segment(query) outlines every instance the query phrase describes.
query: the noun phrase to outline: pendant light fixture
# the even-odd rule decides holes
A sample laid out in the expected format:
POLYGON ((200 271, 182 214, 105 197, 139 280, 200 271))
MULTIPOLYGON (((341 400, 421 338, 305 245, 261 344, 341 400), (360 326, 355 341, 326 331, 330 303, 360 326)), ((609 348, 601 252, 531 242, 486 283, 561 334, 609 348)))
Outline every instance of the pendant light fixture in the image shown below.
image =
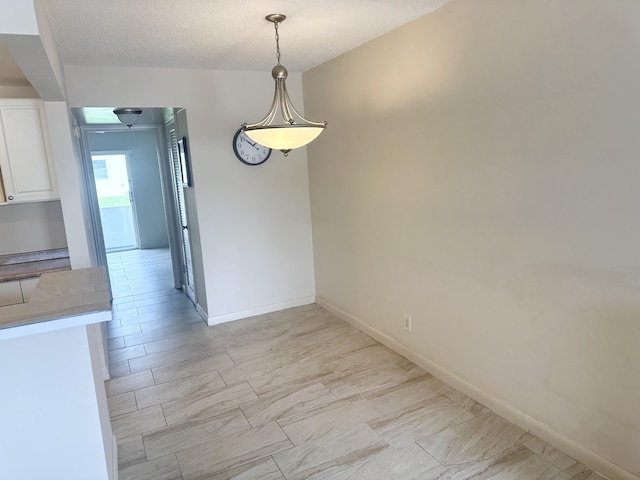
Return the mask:
POLYGON ((327 122, 312 122, 304 118, 294 107, 289 97, 286 86, 287 69, 280 63, 279 26, 287 17, 282 14, 272 14, 265 17, 267 21, 272 22, 275 28, 276 52, 277 64, 272 70, 272 76, 275 81, 275 92, 271 108, 264 118, 255 124, 243 124, 242 129, 254 141, 269 148, 281 150, 286 157, 291 150, 306 145, 318 137, 326 127, 327 122))
POLYGON ((142 113, 142 109, 132 108, 116 108, 113 112, 118 118, 120 122, 126 125, 131 129, 132 126, 137 123, 142 113))

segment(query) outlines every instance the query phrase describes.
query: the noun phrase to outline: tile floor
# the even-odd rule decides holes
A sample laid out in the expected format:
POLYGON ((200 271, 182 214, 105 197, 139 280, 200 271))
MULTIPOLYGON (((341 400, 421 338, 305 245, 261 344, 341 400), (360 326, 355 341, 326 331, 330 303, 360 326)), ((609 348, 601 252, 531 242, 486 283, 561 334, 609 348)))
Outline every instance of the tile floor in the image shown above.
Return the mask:
POLYGON ((108 327, 112 377, 106 384, 113 430, 118 439, 120 480, 284 479, 383 479, 602 480, 598 474, 496 415, 315 304, 210 327, 204 324, 187 298, 172 287, 170 263, 167 250, 118 252, 108 255, 114 294, 114 319, 108 327))

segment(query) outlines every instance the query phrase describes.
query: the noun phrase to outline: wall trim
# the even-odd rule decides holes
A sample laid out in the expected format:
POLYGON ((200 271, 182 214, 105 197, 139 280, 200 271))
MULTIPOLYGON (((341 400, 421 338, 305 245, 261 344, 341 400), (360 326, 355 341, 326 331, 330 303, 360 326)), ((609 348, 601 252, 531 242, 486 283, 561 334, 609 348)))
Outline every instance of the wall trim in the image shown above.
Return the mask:
POLYGON ((639 476, 634 475, 600 456, 583 445, 557 432, 544 423, 531 417, 514 406, 475 386, 439 364, 413 351, 393 338, 373 327, 357 317, 343 310, 322 297, 316 296, 316 304, 324 308, 404 357, 468 396, 487 407, 499 415, 550 444, 556 448, 569 455, 607 478, 623 480, 640 480, 639 476))
POLYGON ((218 315, 208 317, 207 322, 209 326, 215 325, 250 317, 263 314, 270 313, 281 310, 294 307, 316 303, 315 302, 316 297, 312 296, 308 296, 279 303, 270 304, 242 311, 218 315))
POLYGON ((111 480, 118 480, 118 448, 116 435, 112 434, 112 461, 111 480))
POLYGON ((197 313, 199 314, 203 321, 208 322, 208 315, 198 302, 195 305, 197 313))

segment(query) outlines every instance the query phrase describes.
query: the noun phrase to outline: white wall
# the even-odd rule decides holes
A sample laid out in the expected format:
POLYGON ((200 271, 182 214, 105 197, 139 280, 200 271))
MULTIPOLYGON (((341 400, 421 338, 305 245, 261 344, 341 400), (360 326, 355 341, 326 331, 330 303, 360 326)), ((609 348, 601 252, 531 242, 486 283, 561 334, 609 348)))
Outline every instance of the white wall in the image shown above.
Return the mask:
POLYGON ((156 146, 156 132, 152 130, 133 130, 129 131, 106 131, 102 133, 89 133, 88 137, 91 151, 95 152, 122 151, 131 151, 129 159, 135 204, 135 211, 141 248, 160 248, 168 246, 167 229, 160 178, 158 158, 158 152, 156 146))
POLYGON ((78 144, 72 137, 72 126, 70 122, 69 110, 66 102, 45 102, 45 108, 53 158, 64 222, 72 269, 85 268, 97 265, 96 253, 93 245, 92 224, 88 208, 87 193, 85 187, 81 156, 78 144))
MULTIPOLYGON (((314 291, 306 154, 304 149, 293 152, 286 158, 276 152, 267 163, 259 167, 248 167, 238 161, 231 150, 231 142, 235 132, 243 122, 261 118, 269 107, 273 93, 272 79, 269 73, 77 67, 68 65, 65 72, 70 107, 97 106, 186 107, 194 182, 194 192, 197 203, 208 312, 211 321, 237 318, 256 311, 277 309, 290 304, 312 302, 314 291)), ((295 104, 302 105, 300 75, 291 75, 289 85, 295 104)))
POLYGON ((303 78, 307 116, 330 121, 327 131, 308 148, 317 296, 417 354, 486 399, 490 397, 540 424, 550 437, 559 432, 564 447, 574 442, 591 463, 607 469, 612 478, 623 478, 616 465, 640 477, 640 223, 640 136, 637 129, 640 106, 640 39, 635 19, 640 18, 640 3, 630 0, 610 2, 559 1, 460 0, 304 74, 303 78), (413 334, 402 330, 402 314, 413 316, 413 334))
POLYGON ((2 340, 0 351, 0 379, 4 392, 0 399, 0 477, 9 479, 92 480, 105 480, 114 478, 109 470, 111 458, 111 430, 109 422, 100 417, 107 409, 103 384, 99 375, 99 367, 94 370, 91 356, 94 345, 90 345, 86 326, 82 325, 55 331, 2 340))
POLYGON ((40 202, 5 205, 0 206, 0 255, 45 250, 63 248, 67 247, 64 224, 60 202, 53 201, 49 202, 40 202))

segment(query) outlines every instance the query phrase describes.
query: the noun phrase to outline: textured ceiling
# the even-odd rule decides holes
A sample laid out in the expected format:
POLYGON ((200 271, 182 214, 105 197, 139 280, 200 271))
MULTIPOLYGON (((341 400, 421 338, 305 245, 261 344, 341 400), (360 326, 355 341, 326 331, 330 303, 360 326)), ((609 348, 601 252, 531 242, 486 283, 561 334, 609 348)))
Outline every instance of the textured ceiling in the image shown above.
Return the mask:
POLYGON ((291 72, 303 72, 440 7, 452 0, 171 0, 43 0, 63 62, 72 65, 210 69, 252 71, 269 70, 275 63, 274 25, 263 19, 269 13, 285 13, 288 18, 280 27, 282 62, 291 72))

